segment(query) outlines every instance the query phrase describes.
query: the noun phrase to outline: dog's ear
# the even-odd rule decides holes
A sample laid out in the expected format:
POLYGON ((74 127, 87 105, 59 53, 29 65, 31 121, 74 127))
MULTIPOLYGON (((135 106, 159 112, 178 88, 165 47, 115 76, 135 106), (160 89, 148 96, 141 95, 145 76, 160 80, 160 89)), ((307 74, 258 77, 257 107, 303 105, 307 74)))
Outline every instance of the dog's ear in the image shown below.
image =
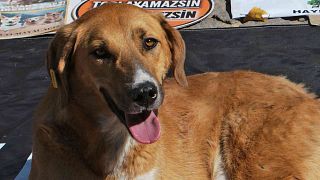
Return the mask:
POLYGON ((184 69, 185 55, 185 44, 183 39, 181 35, 178 30, 174 29, 173 27, 169 25, 162 14, 154 14, 159 21, 163 29, 166 33, 166 37, 169 44, 172 56, 172 67, 174 75, 175 78, 179 85, 180 85, 187 88, 188 84, 184 69))
POLYGON ((62 97, 60 98, 67 100, 68 98, 68 66, 70 65, 72 53, 73 53, 77 35, 76 30, 75 32, 76 27, 76 23, 72 23, 63 27, 57 31, 55 36, 49 47, 47 54, 47 59, 46 63, 47 65, 47 69, 50 75, 51 79, 51 84, 54 88, 59 90, 62 97))

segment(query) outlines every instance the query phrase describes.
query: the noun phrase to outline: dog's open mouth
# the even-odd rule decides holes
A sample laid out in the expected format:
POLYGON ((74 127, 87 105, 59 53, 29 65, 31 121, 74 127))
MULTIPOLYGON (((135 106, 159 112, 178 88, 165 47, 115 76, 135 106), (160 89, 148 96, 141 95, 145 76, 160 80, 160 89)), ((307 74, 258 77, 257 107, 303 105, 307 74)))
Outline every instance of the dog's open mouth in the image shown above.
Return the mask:
POLYGON ((157 111, 156 109, 151 111, 143 111, 140 113, 127 113, 119 109, 113 100, 105 89, 101 88, 100 90, 109 106, 111 109, 118 117, 127 127, 131 135, 134 139, 140 143, 145 144, 150 144, 156 142, 160 137, 161 130, 160 129, 160 124, 159 120, 157 116, 157 111))

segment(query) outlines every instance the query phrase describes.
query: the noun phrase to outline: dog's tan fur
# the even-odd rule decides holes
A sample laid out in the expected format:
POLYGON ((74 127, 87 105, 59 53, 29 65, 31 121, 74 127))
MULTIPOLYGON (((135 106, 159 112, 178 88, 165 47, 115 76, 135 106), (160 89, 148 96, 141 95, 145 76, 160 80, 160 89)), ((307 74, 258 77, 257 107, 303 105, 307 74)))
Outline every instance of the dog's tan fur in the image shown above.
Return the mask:
POLYGON ((219 73, 208 73, 191 76, 186 79, 183 68, 185 54, 183 41, 179 33, 168 25, 161 16, 149 13, 141 9, 126 5, 106 5, 91 11, 75 22, 60 29, 52 43, 48 55, 48 69, 53 69, 57 77, 58 88, 50 87, 35 116, 34 129, 34 139, 32 169, 29 179, 188 179, 215 179, 220 172, 228 179, 320 179, 320 104, 314 95, 306 92, 302 86, 290 82, 284 78, 242 71, 219 73), (124 107, 129 100, 125 97, 125 90, 123 86, 133 74, 136 64, 149 72, 163 88, 165 92, 164 100, 159 109, 159 117, 163 134, 157 142, 147 145, 139 144, 132 139, 127 129, 110 109, 97 87, 103 86, 107 88, 111 96, 119 107, 124 107), (103 42, 107 43, 108 51, 115 55, 114 59, 107 62, 94 58, 89 52, 103 42), (158 39, 160 43, 153 51, 144 51, 141 47, 141 36, 150 36, 158 39), (172 66, 177 83, 172 79, 163 80, 170 66, 172 66))

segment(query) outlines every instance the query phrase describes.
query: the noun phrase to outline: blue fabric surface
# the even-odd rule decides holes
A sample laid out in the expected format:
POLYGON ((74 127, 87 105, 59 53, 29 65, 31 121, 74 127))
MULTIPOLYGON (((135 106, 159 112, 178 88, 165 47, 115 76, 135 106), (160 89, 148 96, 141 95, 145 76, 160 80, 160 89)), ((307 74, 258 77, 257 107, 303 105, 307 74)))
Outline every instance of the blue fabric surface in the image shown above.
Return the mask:
MULTIPOLYGON (((186 70, 187 74, 193 74, 211 71, 227 71, 239 69, 251 70, 274 75, 285 75, 291 80, 297 83, 305 83, 310 90, 320 95, 320 27, 298 26, 291 27, 274 27, 239 29, 207 30, 193 31, 182 31, 182 35, 185 39, 187 50, 186 70)), ((23 39, 5 40, 0 40, 0 143, 7 143, 0 151, 0 179, 14 179, 23 167, 31 151, 32 145, 32 137, 31 132, 33 111, 48 87, 49 83, 49 77, 46 71, 45 64, 45 56, 47 48, 52 36, 47 37, 23 39)), ((24 178, 30 164, 29 160, 21 173, 17 178, 24 178)))

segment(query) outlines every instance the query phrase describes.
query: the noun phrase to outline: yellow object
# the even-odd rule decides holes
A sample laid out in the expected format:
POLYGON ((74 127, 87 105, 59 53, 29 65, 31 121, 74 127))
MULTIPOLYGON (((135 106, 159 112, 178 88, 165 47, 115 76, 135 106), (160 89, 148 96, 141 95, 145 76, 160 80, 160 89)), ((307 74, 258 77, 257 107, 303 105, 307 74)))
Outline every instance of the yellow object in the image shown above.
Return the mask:
POLYGON ((263 15, 267 14, 267 12, 266 11, 262 9, 257 7, 253 7, 249 12, 245 18, 244 17, 244 22, 251 21, 265 21, 265 18, 264 20, 263 15))
POLYGON ((58 86, 56 78, 55 73, 53 69, 50 69, 50 73, 52 84, 54 88, 58 88, 58 86))

